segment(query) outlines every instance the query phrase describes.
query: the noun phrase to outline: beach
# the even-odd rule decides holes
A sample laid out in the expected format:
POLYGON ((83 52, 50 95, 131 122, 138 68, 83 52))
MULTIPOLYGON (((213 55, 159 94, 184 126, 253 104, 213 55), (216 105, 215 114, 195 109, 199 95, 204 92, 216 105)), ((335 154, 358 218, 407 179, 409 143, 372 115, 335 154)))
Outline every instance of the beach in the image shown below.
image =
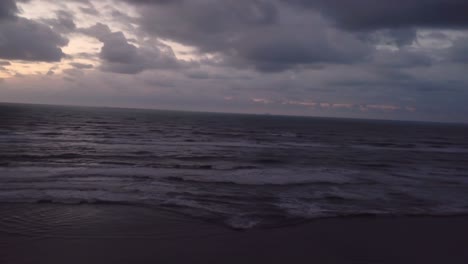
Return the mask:
POLYGON ((0 262, 6 264, 41 263, 233 263, 453 263, 468 263, 468 252, 465 247, 468 243, 468 216, 447 217, 362 217, 319 219, 296 225, 273 228, 256 228, 243 231, 235 230, 225 226, 165 211, 160 209, 128 206, 102 205, 4 204, 0 207, 0 262))
POLYGON ((396 1, 374 0, 280 0, 226 1, 207 0, 0 0, 0 264, 226 264, 468 264, 468 0, 418 0, 396 1))
POLYGON ((126 109, 0 104, 3 121, 0 132, 0 264, 203 263, 296 263, 367 264, 433 263, 468 264, 468 192, 468 143, 466 139, 468 127, 464 125, 390 121, 243 115, 126 109))

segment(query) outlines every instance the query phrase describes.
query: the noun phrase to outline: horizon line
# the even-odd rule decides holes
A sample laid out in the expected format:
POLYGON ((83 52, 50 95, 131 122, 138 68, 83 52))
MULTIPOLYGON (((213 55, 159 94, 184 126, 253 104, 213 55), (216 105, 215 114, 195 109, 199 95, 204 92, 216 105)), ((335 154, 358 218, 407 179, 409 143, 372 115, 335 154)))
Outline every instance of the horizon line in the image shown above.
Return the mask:
POLYGON ((323 116, 305 115, 283 114, 259 113, 226 112, 220 111, 187 110, 177 109, 166 109, 158 108, 138 107, 114 106, 105 105, 101 106, 95 105, 65 104, 36 103, 26 102, 10 102, 0 101, 0 104, 34 105, 41 106, 75 107, 92 108, 124 109, 131 110, 139 110, 162 111, 182 112, 189 113, 219 114, 236 115, 262 116, 283 117, 313 118, 320 119, 337 119, 370 121, 397 122, 420 123, 444 124, 463 125, 468 125, 468 121, 438 121, 416 120, 412 120, 376 118, 352 117, 348 117, 344 116, 340 117, 334 116, 323 116))

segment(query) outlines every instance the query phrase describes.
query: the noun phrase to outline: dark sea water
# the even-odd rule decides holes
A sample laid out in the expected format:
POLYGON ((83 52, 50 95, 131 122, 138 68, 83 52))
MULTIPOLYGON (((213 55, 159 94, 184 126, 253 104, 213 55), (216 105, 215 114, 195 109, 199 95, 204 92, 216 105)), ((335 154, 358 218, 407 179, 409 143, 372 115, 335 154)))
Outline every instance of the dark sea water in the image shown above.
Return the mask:
POLYGON ((71 204, 94 203, 112 203, 162 208, 238 228, 279 226, 321 217, 336 217, 362 215, 455 215, 468 213, 468 125, 292 117, 218 114, 122 109, 0 104, 0 203, 58 203, 71 204))

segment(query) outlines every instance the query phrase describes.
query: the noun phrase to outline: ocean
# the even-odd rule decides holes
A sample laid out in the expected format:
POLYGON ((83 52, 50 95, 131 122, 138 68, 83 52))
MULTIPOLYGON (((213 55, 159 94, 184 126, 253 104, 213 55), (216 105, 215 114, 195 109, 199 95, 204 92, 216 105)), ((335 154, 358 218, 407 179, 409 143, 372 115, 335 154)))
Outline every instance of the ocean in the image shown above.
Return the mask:
POLYGON ((468 125, 433 123, 255 115, 204 113, 148 110, 14 104, 0 104, 0 203, 52 203, 72 205, 89 204, 119 204, 167 210, 235 228, 277 227, 325 217, 343 217, 365 215, 432 215, 436 216, 468 214, 468 125))

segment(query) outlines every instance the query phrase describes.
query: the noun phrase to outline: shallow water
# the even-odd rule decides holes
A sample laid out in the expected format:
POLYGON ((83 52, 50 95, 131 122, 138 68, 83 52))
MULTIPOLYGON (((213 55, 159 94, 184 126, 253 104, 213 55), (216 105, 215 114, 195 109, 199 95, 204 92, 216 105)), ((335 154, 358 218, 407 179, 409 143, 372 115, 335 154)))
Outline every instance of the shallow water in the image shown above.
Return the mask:
POLYGON ((147 110, 0 104, 0 202, 19 203, 119 203, 159 207, 239 228, 248 228, 258 226, 276 226, 313 218, 367 214, 388 215, 455 215, 468 213, 468 125, 293 117, 195 113, 147 110))

